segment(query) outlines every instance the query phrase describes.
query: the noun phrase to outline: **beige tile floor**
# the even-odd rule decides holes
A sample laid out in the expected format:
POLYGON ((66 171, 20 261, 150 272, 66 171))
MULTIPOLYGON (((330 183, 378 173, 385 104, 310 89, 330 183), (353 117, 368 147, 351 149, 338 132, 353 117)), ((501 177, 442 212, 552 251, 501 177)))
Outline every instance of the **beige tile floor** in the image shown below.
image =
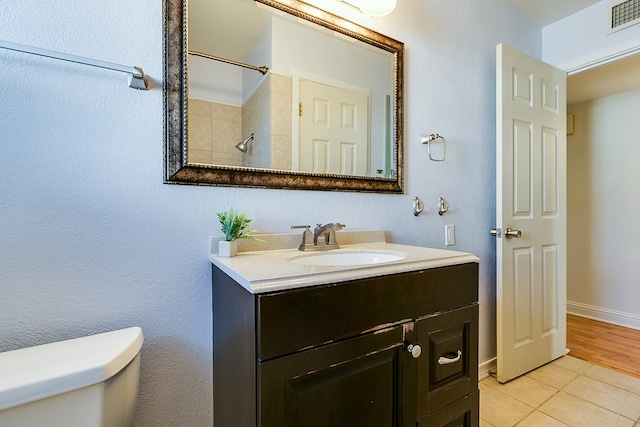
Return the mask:
POLYGON ((566 356, 505 384, 500 384, 493 376, 480 381, 480 427, 505 427, 509 426, 528 427, 591 427, 640 427, 640 380, 614 371, 597 366, 570 356, 566 356))

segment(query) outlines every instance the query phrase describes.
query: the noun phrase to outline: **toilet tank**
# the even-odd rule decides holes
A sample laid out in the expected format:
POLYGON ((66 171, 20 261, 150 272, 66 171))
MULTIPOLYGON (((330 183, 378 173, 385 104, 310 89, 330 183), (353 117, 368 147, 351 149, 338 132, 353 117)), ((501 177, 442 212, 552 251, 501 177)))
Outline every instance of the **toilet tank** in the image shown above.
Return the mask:
POLYGON ((140 352, 143 341, 142 329, 138 327, 124 329, 80 338, 0 353, 0 427, 50 426, 71 427, 119 427, 132 426, 135 415, 139 384, 140 352))

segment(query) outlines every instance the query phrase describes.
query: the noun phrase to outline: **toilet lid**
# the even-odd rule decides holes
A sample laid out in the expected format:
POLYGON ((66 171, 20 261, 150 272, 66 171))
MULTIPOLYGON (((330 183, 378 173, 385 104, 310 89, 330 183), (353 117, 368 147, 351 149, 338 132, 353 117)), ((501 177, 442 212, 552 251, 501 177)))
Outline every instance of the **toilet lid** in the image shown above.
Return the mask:
POLYGON ((142 330, 138 326, 125 329, 64 341, 0 353, 0 410, 95 384, 106 380, 120 371, 132 361, 139 352, 143 342, 142 330))

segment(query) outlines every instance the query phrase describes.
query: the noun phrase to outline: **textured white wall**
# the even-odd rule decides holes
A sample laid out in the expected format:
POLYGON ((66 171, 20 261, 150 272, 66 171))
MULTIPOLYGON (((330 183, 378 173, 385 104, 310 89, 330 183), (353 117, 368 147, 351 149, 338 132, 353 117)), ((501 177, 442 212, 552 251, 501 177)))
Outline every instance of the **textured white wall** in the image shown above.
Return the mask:
POLYGON ((406 193, 396 195, 175 186, 163 184, 162 10, 160 1, 142 0, 134 4, 124 0, 104 2, 4 0, 0 12, 0 39, 141 67, 153 80, 150 92, 129 90, 122 74, 0 50, 0 263, 0 351, 134 325, 142 326, 146 336, 142 352, 142 374, 137 426, 206 426, 212 423, 212 371, 210 266, 207 260, 208 236, 220 233, 214 213, 231 205, 248 212, 260 232, 286 232, 292 224, 339 221, 353 228, 387 228, 394 242, 443 248, 444 224, 456 224, 457 244, 452 249, 472 252, 480 257, 480 361, 495 356, 495 243, 487 234, 495 219, 495 45, 502 42, 541 57, 541 31, 501 0, 468 1, 460 0, 401 1, 393 15, 377 20, 360 18, 362 23, 405 43, 405 151, 406 193), (435 131, 447 137, 447 162, 429 162, 419 135, 435 131), (426 201, 425 213, 415 218, 410 210, 414 195, 426 201), (450 201, 450 213, 440 218, 435 212, 439 195, 450 201))
POLYGON ((589 60, 603 56, 603 53, 614 53, 623 51, 630 47, 640 45, 640 25, 635 25, 609 34, 607 27, 607 9, 614 2, 610 0, 602 0, 592 6, 557 22, 544 27, 542 31, 543 37, 543 60, 560 68, 567 69, 580 65, 589 60))
POLYGON ((569 211, 568 232, 568 279, 567 294, 571 310, 640 329, 640 290, 637 285, 637 262, 640 257, 640 248, 637 243, 640 232, 637 216, 640 206, 637 184, 640 180, 640 171, 637 166, 637 160, 640 156, 638 141, 640 126, 636 116, 640 110, 640 88, 630 91, 598 99, 591 102, 571 106, 570 110, 576 114, 576 134, 568 137, 568 207, 569 211))

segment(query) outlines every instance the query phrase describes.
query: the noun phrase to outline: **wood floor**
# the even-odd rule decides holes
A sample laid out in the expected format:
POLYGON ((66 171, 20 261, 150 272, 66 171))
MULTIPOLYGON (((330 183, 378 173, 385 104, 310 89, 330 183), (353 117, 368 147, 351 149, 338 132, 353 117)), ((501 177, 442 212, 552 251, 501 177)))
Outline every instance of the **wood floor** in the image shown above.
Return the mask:
POLYGON ((597 365, 615 370, 625 374, 640 378, 640 330, 631 329, 578 316, 567 314, 567 346, 570 350, 570 355, 597 365))

